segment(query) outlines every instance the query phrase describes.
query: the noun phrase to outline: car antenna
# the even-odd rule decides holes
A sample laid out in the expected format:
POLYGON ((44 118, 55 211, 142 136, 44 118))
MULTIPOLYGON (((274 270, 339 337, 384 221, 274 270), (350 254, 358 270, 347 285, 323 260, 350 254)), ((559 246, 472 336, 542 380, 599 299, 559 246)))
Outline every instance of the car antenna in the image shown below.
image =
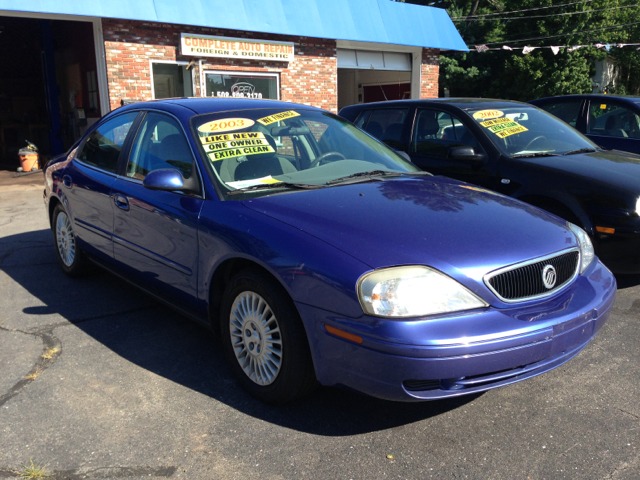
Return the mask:
POLYGON ((388 99, 382 86, 377 76, 377 74, 373 65, 372 66, 371 64, 370 69, 374 71, 374 74, 383 94, 385 101, 388 101, 388 99))

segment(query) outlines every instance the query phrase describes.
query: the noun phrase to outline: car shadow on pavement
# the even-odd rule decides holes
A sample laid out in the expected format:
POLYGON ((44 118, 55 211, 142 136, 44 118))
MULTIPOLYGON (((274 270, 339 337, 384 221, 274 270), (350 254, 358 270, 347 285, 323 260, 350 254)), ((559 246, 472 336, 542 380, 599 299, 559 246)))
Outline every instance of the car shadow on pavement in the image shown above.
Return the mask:
MULTIPOLYGON (((359 434, 402 426, 447 412, 473 401, 480 395, 465 396, 457 399, 415 403, 401 403, 386 401, 336 388, 319 388, 307 398, 282 407, 267 406, 246 394, 236 382, 224 360, 218 338, 203 327, 173 311, 110 274, 99 270, 84 279, 69 279, 58 266, 50 230, 41 230, 0 238, 0 269, 35 298, 26 301, 30 306, 23 307, 20 320, 26 330, 57 329, 72 324, 119 356, 139 367, 224 403, 241 412, 274 424, 317 435, 338 436, 359 434)), ((62 352, 72 357, 73 350, 62 352)))
POLYGON ((640 274, 615 274, 618 289, 624 289, 634 287, 640 284, 640 274))

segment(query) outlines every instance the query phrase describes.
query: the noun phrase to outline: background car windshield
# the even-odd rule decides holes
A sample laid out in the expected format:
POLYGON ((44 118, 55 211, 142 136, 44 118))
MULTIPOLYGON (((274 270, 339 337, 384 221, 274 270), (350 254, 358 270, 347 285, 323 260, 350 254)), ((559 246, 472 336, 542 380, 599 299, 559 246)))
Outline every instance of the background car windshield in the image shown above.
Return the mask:
POLYGON ((265 184, 285 182, 319 185, 325 184, 329 181, 362 172, 381 170, 393 172, 413 172, 419 170, 391 149, 340 118, 326 112, 292 108, 292 109, 265 109, 245 110, 197 116, 192 119, 192 124, 213 173, 229 191, 265 184))
POLYGON ((545 153, 554 154, 562 154, 584 148, 598 148, 597 146, 570 126, 544 111, 531 107, 519 106, 494 109, 471 110, 467 112, 481 127, 485 131, 488 138, 505 154, 509 156, 520 156, 545 153))

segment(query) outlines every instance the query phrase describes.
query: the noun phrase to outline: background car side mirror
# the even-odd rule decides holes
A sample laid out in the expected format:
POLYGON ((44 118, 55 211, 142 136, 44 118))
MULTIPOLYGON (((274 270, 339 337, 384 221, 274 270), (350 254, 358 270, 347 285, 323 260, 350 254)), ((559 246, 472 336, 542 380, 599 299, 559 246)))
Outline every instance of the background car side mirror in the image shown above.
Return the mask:
POLYGON ((404 151, 396 150, 395 152, 399 155, 405 160, 411 163, 413 163, 410 156, 405 152, 404 151))
POLYGON ((196 177, 195 172, 189 177, 191 178, 185 180, 180 172, 176 169, 169 168, 154 170, 145 176, 143 182, 143 186, 148 189, 152 190, 169 191, 182 191, 192 193, 199 193, 199 186, 196 177))
POLYGON ((476 153, 474 148, 470 146, 459 146, 457 147, 452 147, 448 152, 447 159, 458 161, 470 163, 474 166, 479 166, 485 163, 487 158, 485 154, 481 153, 476 153))

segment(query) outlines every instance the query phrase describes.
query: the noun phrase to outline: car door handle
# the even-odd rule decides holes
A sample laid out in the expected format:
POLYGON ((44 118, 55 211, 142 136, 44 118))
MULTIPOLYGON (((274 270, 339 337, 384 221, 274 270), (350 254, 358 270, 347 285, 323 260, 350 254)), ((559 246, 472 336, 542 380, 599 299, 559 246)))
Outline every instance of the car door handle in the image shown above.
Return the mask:
POLYGON ((126 197, 120 194, 115 194, 114 197, 114 202, 117 207, 123 210, 128 211, 129 209, 129 203, 126 197))
POLYGON ((72 186, 72 179, 69 175, 65 175, 62 177, 63 183, 66 187, 71 188, 72 186))

